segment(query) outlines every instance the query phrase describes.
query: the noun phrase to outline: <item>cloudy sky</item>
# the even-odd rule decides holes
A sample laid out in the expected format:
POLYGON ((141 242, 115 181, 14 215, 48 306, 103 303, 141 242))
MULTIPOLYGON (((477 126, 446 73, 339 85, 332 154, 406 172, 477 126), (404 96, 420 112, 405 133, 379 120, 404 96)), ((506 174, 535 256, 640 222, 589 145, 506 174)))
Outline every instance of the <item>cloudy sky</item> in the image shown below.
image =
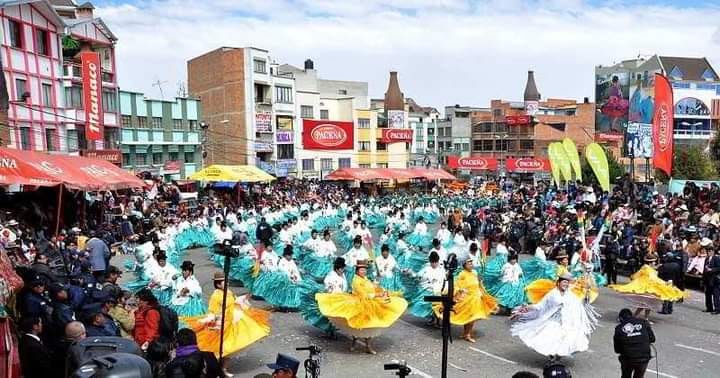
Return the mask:
POLYGON ((387 85, 388 70, 398 70, 401 90, 419 103, 439 107, 456 104, 487 106, 493 98, 517 100, 522 98, 527 69, 534 70, 542 97, 581 99, 586 96, 593 97, 593 69, 596 64, 607 64, 644 55, 705 56, 720 70, 720 5, 718 1, 614 0, 279 0, 95 0, 96 14, 104 19, 118 37, 117 56, 120 85, 126 89, 140 91, 159 98, 160 94, 153 82, 162 81, 166 98, 177 93, 178 82, 186 82, 186 60, 221 46, 252 46, 268 49, 276 61, 301 66, 306 57, 313 59, 321 77, 329 79, 368 81, 372 97, 382 97, 387 85))

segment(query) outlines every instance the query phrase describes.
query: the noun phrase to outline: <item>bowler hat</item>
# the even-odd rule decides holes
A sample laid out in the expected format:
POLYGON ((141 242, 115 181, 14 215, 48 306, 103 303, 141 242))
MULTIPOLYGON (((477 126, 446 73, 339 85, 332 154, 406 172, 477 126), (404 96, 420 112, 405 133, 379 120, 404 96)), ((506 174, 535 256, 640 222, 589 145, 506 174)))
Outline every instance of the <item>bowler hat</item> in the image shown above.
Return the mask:
POLYGON ((223 272, 219 271, 216 271, 213 275, 213 281, 223 281, 225 280, 225 276, 223 272))
POLYGON ((284 354, 278 354, 275 363, 269 364, 268 363, 267 367, 273 370, 290 369, 294 372, 292 373, 296 375, 299 368, 300 362, 296 359, 288 355, 284 354))

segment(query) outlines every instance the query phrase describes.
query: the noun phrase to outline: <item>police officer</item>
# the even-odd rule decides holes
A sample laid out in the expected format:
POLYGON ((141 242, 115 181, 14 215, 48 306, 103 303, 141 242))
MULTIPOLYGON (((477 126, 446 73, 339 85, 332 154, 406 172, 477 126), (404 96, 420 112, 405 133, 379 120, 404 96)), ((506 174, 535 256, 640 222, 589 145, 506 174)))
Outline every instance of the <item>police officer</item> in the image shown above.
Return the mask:
POLYGON ((45 294, 45 283, 39 276, 35 276, 30 283, 30 290, 24 299, 23 316, 32 316, 39 317, 46 321, 46 325, 49 319, 49 315, 51 312, 49 302, 45 294))
POLYGON ((655 336, 649 323, 645 320, 633 317, 630 309, 625 308, 620 311, 618 319, 620 324, 615 328, 614 340, 614 351, 619 354, 622 378, 640 378, 644 377, 645 371, 649 362, 652 357, 649 345, 655 342, 655 336))
POLYGON ((110 265, 106 271, 104 279, 101 285, 101 289, 103 293, 107 296, 112 298, 116 298, 122 293, 122 289, 120 287, 117 283, 118 278, 121 276, 122 272, 117 266, 110 265))

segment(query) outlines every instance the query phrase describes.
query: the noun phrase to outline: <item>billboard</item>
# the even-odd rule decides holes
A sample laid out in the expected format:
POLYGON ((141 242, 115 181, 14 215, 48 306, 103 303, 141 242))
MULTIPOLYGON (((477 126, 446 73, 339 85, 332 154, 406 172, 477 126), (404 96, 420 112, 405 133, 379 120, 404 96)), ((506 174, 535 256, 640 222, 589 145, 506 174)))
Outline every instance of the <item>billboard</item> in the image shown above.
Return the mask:
POLYGON ((408 142, 412 142, 413 134, 413 129, 382 129, 382 134, 381 141, 384 143, 408 142))
POLYGON ((307 150, 352 150, 354 147, 354 126, 352 122, 303 119, 303 131, 302 136, 303 148, 307 150))
POLYGON ((596 68, 595 79, 596 88, 595 89, 596 107, 595 128, 596 133, 605 133, 624 134, 627 127, 628 120, 629 100, 629 89, 630 71, 620 68, 604 68, 600 67, 596 68))
POLYGON ((652 158, 652 122, 654 111, 654 75, 636 75, 630 89, 629 98, 628 124, 626 131, 624 141, 623 155, 628 156, 652 158))
POLYGON ((624 152, 625 156, 630 156, 638 158, 651 158, 653 149, 652 132, 652 124, 630 122, 629 121, 625 138, 624 152))
POLYGON ((448 156, 448 166, 454 169, 477 170, 497 170, 498 166, 498 161, 496 158, 488 157, 476 156, 466 157, 452 156, 448 156))
POLYGON ((510 158, 506 159, 506 170, 509 172, 550 172, 550 163, 548 159, 542 158, 537 158, 531 157, 529 158, 510 158))
POLYGON ((83 93, 83 101, 85 110, 86 130, 85 129, 86 139, 90 141, 103 140, 104 136, 103 127, 102 86, 102 75, 99 54, 95 52, 86 51, 80 53, 81 61, 81 69, 83 93))
POLYGON ((270 112, 257 112, 255 116, 255 132, 271 132, 271 121, 272 117, 270 112))

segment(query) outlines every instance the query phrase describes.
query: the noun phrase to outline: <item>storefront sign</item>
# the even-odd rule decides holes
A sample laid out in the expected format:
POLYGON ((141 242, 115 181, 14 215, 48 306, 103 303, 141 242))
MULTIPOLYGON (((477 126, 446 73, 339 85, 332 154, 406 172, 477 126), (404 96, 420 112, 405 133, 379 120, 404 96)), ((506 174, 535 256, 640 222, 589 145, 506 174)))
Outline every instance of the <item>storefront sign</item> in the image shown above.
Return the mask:
POLYGON ((478 156, 466 157, 452 156, 448 156, 448 167, 455 169, 480 170, 497 170, 498 166, 498 162, 496 158, 484 157, 478 156))
POLYGON ((175 174, 180 173, 180 170, 182 165, 181 161, 177 160, 169 160, 164 163, 163 168, 163 173, 166 174, 175 174))
POLYGON ((255 142, 254 144, 254 148, 256 152, 273 152, 273 147, 271 143, 261 142, 255 142))
POLYGON ((303 119, 303 136, 302 134, 303 147, 308 150, 349 150, 354 148, 354 128, 352 122, 347 122, 303 119))
POLYGON ((595 140, 597 141, 612 142, 618 142, 623 140, 624 138, 623 134, 615 133, 596 133, 595 136, 595 140))
POLYGON ((294 139, 294 135, 293 131, 277 131, 276 134, 276 141, 279 143, 292 143, 294 139))
POLYGON ((120 166, 122 163, 122 154, 120 150, 82 150, 81 155, 85 157, 95 159, 107 161, 113 164, 120 166))
POLYGON ((532 117, 529 115, 521 115, 519 116, 507 116, 505 117, 505 121, 506 125, 511 126, 516 126, 527 125, 531 123, 532 117))
POLYGON ((88 51, 80 53, 81 61, 81 70, 85 109, 86 130, 85 131, 86 139, 91 141, 102 140, 104 135, 103 130, 102 84, 101 80, 102 72, 99 55, 98 53, 88 51))
POLYGON ((412 142, 413 134, 413 129, 382 129, 382 137, 381 141, 384 143, 408 142, 412 142))
POLYGON ((284 159, 280 160, 277 160, 276 164, 278 169, 284 169, 288 171, 295 171, 297 168, 297 161, 293 159, 284 159))
POLYGON ((506 160, 506 170, 509 172, 550 172, 550 164, 548 159, 542 158, 510 158, 506 160))
POLYGON ((256 132, 271 132, 271 112, 257 112, 255 116, 255 128, 256 132))

